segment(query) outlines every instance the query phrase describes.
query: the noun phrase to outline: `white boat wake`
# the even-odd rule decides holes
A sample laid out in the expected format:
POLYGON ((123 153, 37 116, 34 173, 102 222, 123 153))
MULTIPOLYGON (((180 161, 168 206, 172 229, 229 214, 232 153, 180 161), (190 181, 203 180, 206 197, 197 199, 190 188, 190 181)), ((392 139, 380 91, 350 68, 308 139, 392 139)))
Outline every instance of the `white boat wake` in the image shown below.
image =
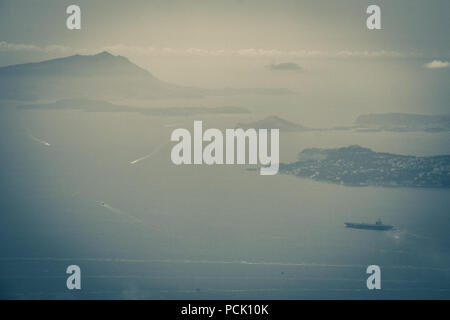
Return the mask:
POLYGON ((133 165, 138 163, 144 160, 149 158, 153 155, 159 152, 164 146, 168 144, 169 143, 164 143, 156 147, 153 151, 148 154, 144 156, 139 158, 129 162, 131 163, 129 164, 133 165))
POLYGON ((51 146, 49 142, 48 144, 48 142, 33 136, 33 135, 30 134, 29 137, 33 140, 45 146, 51 146))
POLYGON ((103 201, 97 201, 102 207, 114 213, 122 216, 132 221, 141 225, 145 223, 144 222, 134 216, 119 209, 111 206, 103 201))

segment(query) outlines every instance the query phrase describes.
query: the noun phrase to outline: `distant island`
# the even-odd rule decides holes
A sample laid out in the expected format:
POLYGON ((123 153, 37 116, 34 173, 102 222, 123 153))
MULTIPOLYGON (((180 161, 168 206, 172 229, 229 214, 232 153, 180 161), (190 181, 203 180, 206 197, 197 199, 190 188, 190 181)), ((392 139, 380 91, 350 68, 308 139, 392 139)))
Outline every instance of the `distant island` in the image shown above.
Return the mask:
POLYGON ((375 152, 370 149, 355 145, 353 146, 334 149, 322 149, 316 148, 306 149, 299 153, 298 161, 287 164, 280 164, 280 173, 288 174, 305 178, 349 186, 371 186, 394 187, 441 188, 450 188, 450 155, 445 155, 425 157, 419 157, 386 153, 375 152))
POLYGON ((443 132, 450 131, 450 114, 434 115, 427 115, 403 113, 384 113, 382 114, 364 114, 359 116, 355 121, 353 125, 345 126, 337 126, 327 129, 305 127, 301 124, 286 120, 275 115, 269 116, 263 119, 247 123, 239 123, 235 126, 245 129, 252 128, 259 129, 268 128, 278 128, 282 131, 287 132, 299 132, 321 130, 350 131, 363 132, 378 132, 382 131, 401 132, 443 132))
POLYGON ((232 106, 212 107, 175 107, 153 108, 138 107, 115 104, 110 102, 101 100, 79 99, 65 99, 43 104, 29 104, 16 106, 18 110, 81 110, 87 112, 127 112, 138 113, 151 116, 188 116, 200 114, 242 114, 249 113, 248 109, 241 107, 232 106))
POLYGON ((420 131, 433 132, 450 131, 450 114, 436 115, 408 114, 410 113, 385 113, 383 114, 367 114, 361 115, 356 119, 354 127, 348 127, 350 128, 354 128, 358 131, 364 131, 368 132, 375 131, 386 131, 405 132, 420 131))
POLYGON ((301 71, 302 69, 297 63, 291 62, 284 62, 286 63, 270 64, 268 67, 269 69, 279 71, 301 71))
POLYGON ((248 123, 238 123, 235 128, 249 129, 247 128, 262 129, 272 129, 270 128, 279 129, 283 132, 296 132, 316 130, 311 128, 305 127, 300 124, 289 121, 281 118, 277 116, 270 116, 263 119, 256 121, 248 123))

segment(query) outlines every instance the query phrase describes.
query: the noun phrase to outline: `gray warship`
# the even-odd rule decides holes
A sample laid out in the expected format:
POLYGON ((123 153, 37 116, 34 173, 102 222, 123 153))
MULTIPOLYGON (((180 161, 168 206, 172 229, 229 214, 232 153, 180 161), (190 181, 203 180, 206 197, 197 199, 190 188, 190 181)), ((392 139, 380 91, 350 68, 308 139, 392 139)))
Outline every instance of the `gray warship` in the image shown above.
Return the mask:
POLYGON ((347 228, 361 229, 368 230, 372 230, 385 231, 394 229, 395 228, 391 225, 383 224, 381 220, 382 219, 378 219, 375 224, 365 223, 343 222, 347 228))

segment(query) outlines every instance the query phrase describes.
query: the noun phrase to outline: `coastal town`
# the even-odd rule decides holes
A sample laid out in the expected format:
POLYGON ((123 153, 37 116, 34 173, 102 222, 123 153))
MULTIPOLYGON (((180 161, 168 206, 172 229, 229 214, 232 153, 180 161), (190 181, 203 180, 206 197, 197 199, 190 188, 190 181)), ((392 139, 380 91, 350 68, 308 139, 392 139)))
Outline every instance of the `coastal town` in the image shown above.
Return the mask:
POLYGON ((375 152, 370 149, 355 145, 352 146, 334 149, 320 149, 316 148, 306 149, 299 153, 298 161, 287 164, 280 164, 280 173, 288 174, 315 180, 350 186, 372 186, 395 187, 442 188, 450 188, 450 155, 421 157, 375 152))

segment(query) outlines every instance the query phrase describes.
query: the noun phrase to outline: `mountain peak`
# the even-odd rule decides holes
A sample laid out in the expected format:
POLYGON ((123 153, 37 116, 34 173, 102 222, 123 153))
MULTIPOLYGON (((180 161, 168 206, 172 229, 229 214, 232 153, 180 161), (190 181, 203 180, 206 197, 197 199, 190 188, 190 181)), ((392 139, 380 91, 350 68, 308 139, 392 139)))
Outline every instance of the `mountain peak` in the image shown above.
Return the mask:
POLYGON ((103 51, 99 53, 94 56, 103 57, 114 57, 114 55, 113 55, 107 51, 103 51))
POLYGON ((93 57, 101 59, 109 59, 124 60, 131 63, 126 57, 119 55, 115 55, 107 51, 103 51, 96 54, 89 56, 82 56, 81 54, 81 57, 93 57))

